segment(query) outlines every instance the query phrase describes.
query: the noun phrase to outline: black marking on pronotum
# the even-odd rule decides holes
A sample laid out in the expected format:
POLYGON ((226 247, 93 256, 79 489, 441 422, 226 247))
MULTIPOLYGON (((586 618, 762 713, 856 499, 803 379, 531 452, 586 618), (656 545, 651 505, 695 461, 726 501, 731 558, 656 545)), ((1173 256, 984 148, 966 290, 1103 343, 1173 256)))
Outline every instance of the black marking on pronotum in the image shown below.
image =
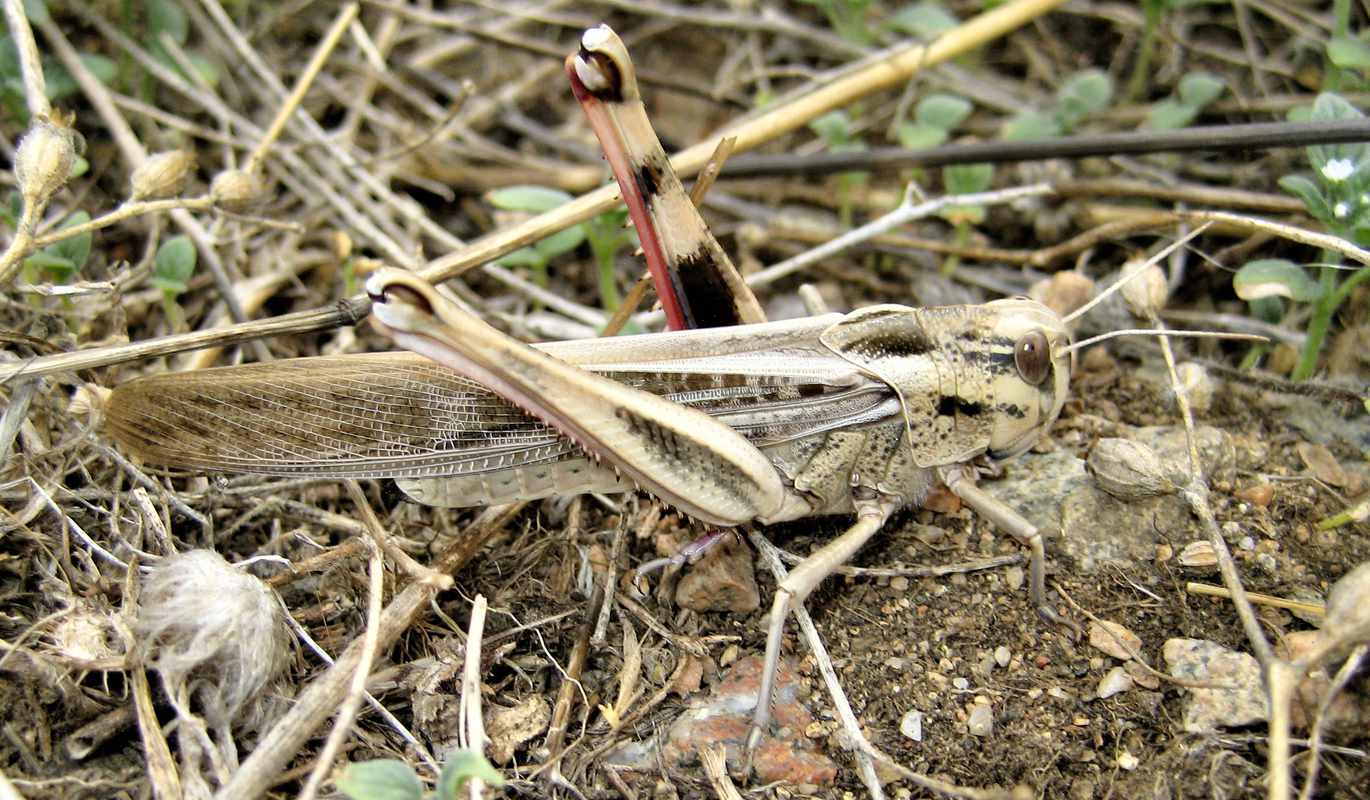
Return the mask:
POLYGON ((965 362, 978 365, 991 374, 997 375, 1004 374, 1017 374, 1016 358, 1012 347, 1005 351, 981 347, 968 347, 961 350, 961 357, 965 362))
POLYGON ((984 407, 979 403, 966 400, 958 396, 942 396, 939 401, 937 411, 938 416, 953 416, 976 417, 982 413, 984 407))
POLYGON ((679 296, 684 298, 685 314, 691 328, 729 327, 743 324, 735 304, 731 301, 732 293, 722 277, 723 271, 717 264, 715 255, 709 248, 702 246, 676 260, 674 280, 678 282, 679 296))
POLYGON ((924 355, 936 348, 936 342, 919 328, 916 333, 905 330, 883 331, 862 338, 858 344, 862 351, 874 356, 887 357, 915 357, 924 355))

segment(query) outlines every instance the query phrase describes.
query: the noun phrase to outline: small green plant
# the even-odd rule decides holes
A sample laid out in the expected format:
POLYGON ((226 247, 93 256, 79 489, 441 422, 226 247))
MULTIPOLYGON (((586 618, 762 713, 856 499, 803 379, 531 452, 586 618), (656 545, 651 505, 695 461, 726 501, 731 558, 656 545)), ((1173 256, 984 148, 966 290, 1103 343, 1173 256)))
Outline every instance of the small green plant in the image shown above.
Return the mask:
MULTIPOLYGON (((945 191, 950 195, 972 194, 986 191, 992 183, 994 172, 994 165, 987 163, 953 165, 943 168, 943 179, 945 191)), ((983 222, 986 217, 986 208, 981 205, 948 206, 940 212, 941 216, 953 224, 955 230, 953 244, 960 247, 968 243, 972 227, 983 222)), ((945 275, 952 275, 959 265, 959 257, 951 253, 943 263, 940 271, 945 275)))
POLYGON ((874 40, 867 22, 867 14, 871 0, 801 0, 801 2, 818 7, 824 14, 833 30, 846 40, 860 44, 867 44, 874 40))
POLYGON ((353 800, 423 800, 428 797, 437 800, 458 800, 468 780, 481 779, 487 786, 498 788, 504 785, 503 777, 480 753, 470 750, 460 750, 453 754, 441 772, 434 793, 424 794, 422 783, 411 767, 402 761, 386 759, 352 763, 343 770, 337 781, 337 789, 353 800))
MULTIPOLYGON (((69 283, 88 261, 91 252, 93 237, 88 231, 54 243, 28 256, 24 261, 24 279, 30 283, 37 283, 43 280, 49 280, 58 283, 69 283)), ((60 226, 59 230, 86 224, 92 219, 86 211, 77 211, 66 218, 60 226)))
MULTIPOLYGON (((831 152, 865 151, 868 147, 856 133, 853 119, 844 110, 836 110, 816 118, 809 123, 809 127, 823 139, 831 152)), ((834 179, 839 209, 839 218, 844 228, 852 224, 854 196, 869 179, 869 173, 864 171, 850 171, 837 174, 834 179)))
POLYGON ((621 304, 615 265, 619 252, 625 248, 638 246, 638 237, 636 231, 625 226, 628 216, 626 207, 605 212, 583 223, 585 234, 598 268, 599 290, 602 307, 609 312, 616 311, 621 304))
POLYGON ((1208 72, 1195 71, 1185 75, 1179 82, 1174 93, 1152 105, 1142 127, 1158 130, 1171 130, 1186 127, 1201 113, 1204 108, 1218 98, 1224 90, 1224 85, 1218 77, 1208 72))
MULTIPOLYGON (((534 282, 541 287, 547 287, 547 264, 554 258, 574 250, 586 239, 583 225, 574 225, 531 245, 511 252, 500 258, 497 263, 512 267, 524 267, 531 270, 534 282)), ((557 189, 538 186, 514 186, 490 191, 486 199, 495 207, 503 210, 533 214, 540 214, 564 204, 572 199, 572 195, 557 189)))
POLYGON ((164 240, 155 253, 151 283, 161 291, 163 308, 174 329, 185 329, 185 316, 177 298, 188 289, 188 283, 195 270, 198 255, 193 243, 187 236, 180 235, 164 240))
POLYGON ((219 70, 213 62, 197 53, 184 49, 189 40, 190 27, 188 17, 184 9, 175 0, 145 0, 144 7, 146 27, 146 37, 143 43, 149 52, 169 69, 192 81, 212 87, 219 82, 219 70), (180 62, 171 55, 162 41, 163 36, 167 37, 185 54, 185 62, 196 74, 192 76, 185 74, 180 62))
MULTIPOLYGON (((603 308, 611 312, 617 309, 621 302, 615 267, 616 256, 624 247, 637 247, 636 232, 625 227, 627 211, 621 208, 603 213, 583 223, 566 228, 533 244, 503 256, 498 263, 507 266, 525 267, 531 270, 536 284, 547 286, 547 266, 553 258, 573 251, 584 242, 588 242, 598 269, 599 291, 603 308)), ((503 210, 534 214, 543 213, 570 201, 573 196, 559 189, 537 186, 515 186, 491 191, 486 198, 495 206, 503 210)))
MULTIPOLYGON (((1293 302, 1312 305, 1305 344, 1291 377, 1300 381, 1312 376, 1334 315, 1356 286, 1370 277, 1370 267, 1345 269, 1337 255, 1325 250, 1321 255, 1319 279, 1312 280, 1304 268, 1284 259, 1261 259, 1246 263, 1234 276, 1233 286, 1238 296, 1252 303, 1255 312, 1270 314, 1273 303, 1293 302)), ((1288 175, 1279 180, 1280 187, 1302 200, 1308 213, 1336 236, 1363 245, 1370 241, 1370 144, 1360 142, 1330 145, 1314 145, 1305 149, 1314 176, 1288 175)), ((1318 96, 1306 118, 1316 122, 1361 118, 1361 112, 1338 95, 1325 93, 1318 96)))
POLYGON ((959 25, 959 20, 939 3, 927 0, 907 5, 889 17, 885 22, 885 27, 890 30, 913 37, 921 41, 930 41, 951 30, 959 25))
POLYGON ((947 141, 952 131, 963 122, 973 109, 972 104, 964 98, 945 94, 931 94, 919 101, 914 110, 914 120, 902 123, 898 128, 897 135, 902 146, 912 149, 920 149, 934 147, 947 141))
MULTIPOLYGON (((7 117, 27 126, 29 118, 17 48, 9 35, 0 36, 0 107, 7 117)), ((43 58, 41 63, 48 99, 55 104, 78 92, 78 86, 70 74, 56 59, 43 58)), ((106 84, 112 83, 117 73, 115 62, 103 56, 82 52, 77 54, 85 66, 97 79, 106 84)), ((41 23, 50 19, 48 10, 42 0, 24 0, 23 6, 28 19, 34 23, 41 23)))
POLYGON ((1114 88, 1112 80, 1106 72, 1098 69, 1086 69, 1073 74, 1065 80, 1055 96, 1055 108, 1042 111, 1029 110, 1018 113, 1006 122, 1001 132, 1003 138, 1009 140, 1037 140, 1054 138, 1074 130, 1088 115, 1097 113, 1108 107, 1113 97, 1114 88))
POLYGON ((1365 32, 1353 35, 1351 28, 1352 5, 1350 0, 1334 0, 1332 7, 1333 28, 1325 50, 1327 63, 1322 89, 1329 92, 1365 89, 1370 71, 1370 44, 1367 44, 1365 32))
POLYGON ((1175 0, 1140 0, 1144 16, 1144 24, 1141 38, 1138 45, 1137 57, 1125 94, 1125 100, 1132 100, 1141 96, 1145 89, 1150 75, 1156 40, 1164 14, 1173 6, 1175 0))

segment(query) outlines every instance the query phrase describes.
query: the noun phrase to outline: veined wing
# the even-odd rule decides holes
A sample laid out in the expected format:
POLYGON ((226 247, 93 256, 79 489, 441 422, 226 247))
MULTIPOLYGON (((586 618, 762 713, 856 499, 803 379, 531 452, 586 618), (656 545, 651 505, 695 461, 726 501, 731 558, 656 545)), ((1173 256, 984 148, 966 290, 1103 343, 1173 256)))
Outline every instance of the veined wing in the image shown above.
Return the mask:
MULTIPOLYGON (((282 475, 308 474, 341 477, 431 478, 473 475, 586 458, 580 447, 496 394, 420 356, 404 352, 288 360, 139 379, 115 388, 106 409, 106 428, 125 449, 150 463, 190 469, 282 475)), ((651 359, 587 366, 620 381, 716 416, 762 447, 822 431, 879 419, 899 412, 887 387, 858 374, 843 360, 811 351, 762 356, 745 351, 683 359, 651 359)))

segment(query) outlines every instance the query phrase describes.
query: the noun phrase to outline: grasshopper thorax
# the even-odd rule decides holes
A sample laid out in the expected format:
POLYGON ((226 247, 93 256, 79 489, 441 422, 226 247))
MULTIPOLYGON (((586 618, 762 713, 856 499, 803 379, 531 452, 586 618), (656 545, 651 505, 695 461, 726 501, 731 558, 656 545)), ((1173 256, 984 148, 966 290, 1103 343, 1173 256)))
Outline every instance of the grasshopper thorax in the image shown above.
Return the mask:
POLYGON ((1069 333, 1058 315, 1042 304, 1026 299, 1008 299, 977 306, 948 306, 917 309, 893 305, 876 306, 854 312, 824 331, 820 338, 829 349, 886 383, 900 396, 914 460, 922 468, 962 463, 984 454, 996 459, 1011 457, 1029 448, 1049 427, 1064 405, 1070 378, 1069 333))

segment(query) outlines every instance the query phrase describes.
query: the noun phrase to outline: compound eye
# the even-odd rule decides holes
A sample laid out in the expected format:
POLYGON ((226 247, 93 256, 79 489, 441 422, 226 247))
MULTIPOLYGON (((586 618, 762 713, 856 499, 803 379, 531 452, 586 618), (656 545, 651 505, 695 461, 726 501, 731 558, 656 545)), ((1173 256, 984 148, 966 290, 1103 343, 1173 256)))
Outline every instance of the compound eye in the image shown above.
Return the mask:
POLYGON ((1050 349, 1046 336, 1040 331, 1032 331, 1019 339, 1015 346, 1015 363, 1022 379, 1033 386, 1043 383, 1050 370, 1051 360, 1050 349))

